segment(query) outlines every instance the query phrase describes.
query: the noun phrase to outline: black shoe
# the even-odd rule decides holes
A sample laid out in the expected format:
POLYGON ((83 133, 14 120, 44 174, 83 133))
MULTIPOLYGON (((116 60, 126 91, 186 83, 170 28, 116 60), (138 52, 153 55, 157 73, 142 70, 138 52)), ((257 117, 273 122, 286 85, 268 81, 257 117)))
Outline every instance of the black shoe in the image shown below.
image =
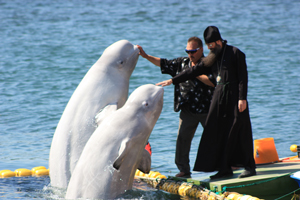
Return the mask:
POLYGON ((210 176, 210 179, 215 179, 229 177, 233 176, 233 174, 232 170, 226 170, 222 171, 219 171, 217 174, 210 176))
POLYGON ((190 173, 180 172, 179 173, 175 175, 175 177, 184 178, 191 178, 191 175, 190 177, 191 173, 189 172, 190 173))
POLYGON ((239 178, 243 178, 251 176, 256 175, 256 170, 254 169, 246 169, 237 177, 239 178))

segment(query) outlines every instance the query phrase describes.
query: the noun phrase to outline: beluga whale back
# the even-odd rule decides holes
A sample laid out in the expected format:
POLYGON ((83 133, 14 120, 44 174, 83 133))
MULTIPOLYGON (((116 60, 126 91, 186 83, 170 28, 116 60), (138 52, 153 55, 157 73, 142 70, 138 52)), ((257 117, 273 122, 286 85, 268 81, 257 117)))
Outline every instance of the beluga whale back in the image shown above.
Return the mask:
POLYGON ((162 87, 149 84, 139 87, 131 94, 124 106, 116 111, 103 121, 90 138, 85 147, 73 173, 68 186, 66 195, 66 199, 88 198, 89 199, 113 199, 128 190, 132 189, 133 180, 136 170, 143 155, 144 149, 150 135, 160 115, 163 104, 163 95, 164 91, 162 87))
POLYGON ((139 55, 139 51, 137 47, 126 40, 120 40, 107 47, 99 59, 90 69, 84 77, 74 92, 67 105, 62 115, 54 134, 50 150, 49 163, 51 186, 62 188, 67 188, 68 182, 85 145, 92 134, 104 119, 119 108, 123 106, 127 99, 128 95, 130 77, 136 65, 139 55))

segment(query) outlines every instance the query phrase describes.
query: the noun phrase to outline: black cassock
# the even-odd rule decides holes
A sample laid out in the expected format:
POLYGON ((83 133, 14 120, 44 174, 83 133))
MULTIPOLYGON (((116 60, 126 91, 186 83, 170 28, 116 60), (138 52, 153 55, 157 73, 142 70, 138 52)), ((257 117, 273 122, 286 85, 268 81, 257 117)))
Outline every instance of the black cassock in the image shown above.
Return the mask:
MULTIPOLYGON (((251 123, 249 113, 249 106, 247 101, 247 108, 242 112, 238 112, 238 100, 247 100, 248 75, 245 54, 237 48, 226 44, 226 42, 224 42, 222 51, 218 57, 217 60, 211 67, 214 76, 219 83, 216 86, 210 107, 205 126, 199 146, 196 160, 193 171, 201 171, 208 172, 217 171, 235 166, 247 167, 255 170, 255 164, 253 154, 253 143, 251 123)), ((209 67, 204 67, 202 63, 193 67, 172 78, 174 85, 184 81, 205 73, 209 67)))

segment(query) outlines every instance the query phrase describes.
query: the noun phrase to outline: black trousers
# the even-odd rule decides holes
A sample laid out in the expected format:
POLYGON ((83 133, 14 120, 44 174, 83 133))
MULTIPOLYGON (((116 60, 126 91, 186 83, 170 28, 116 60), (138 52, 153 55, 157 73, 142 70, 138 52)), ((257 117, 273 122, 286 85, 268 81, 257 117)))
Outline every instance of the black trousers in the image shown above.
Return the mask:
POLYGON ((176 147, 175 162, 180 172, 189 173, 190 173, 189 156, 191 144, 193 138, 199 123, 201 123, 202 127, 204 127, 206 121, 207 113, 205 114, 196 114, 189 111, 188 105, 183 105, 181 108, 179 123, 179 127, 178 131, 176 147))

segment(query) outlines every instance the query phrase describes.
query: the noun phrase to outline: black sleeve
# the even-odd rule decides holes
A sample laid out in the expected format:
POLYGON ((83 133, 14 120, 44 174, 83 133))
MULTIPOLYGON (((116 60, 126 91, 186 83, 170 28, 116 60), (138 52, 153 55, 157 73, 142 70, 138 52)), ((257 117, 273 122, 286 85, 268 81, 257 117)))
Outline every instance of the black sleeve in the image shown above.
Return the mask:
POLYGON ((181 57, 178 58, 170 60, 162 58, 161 57, 160 66, 162 74, 168 74, 172 76, 173 77, 175 76, 181 65, 183 58, 181 57))
POLYGON ((247 98, 248 80, 248 75, 246 62, 246 58, 245 54, 238 49, 237 50, 236 52, 235 52, 237 60, 236 62, 238 73, 239 94, 239 100, 246 100, 247 98))
POLYGON ((172 78, 173 84, 178 84, 187 80, 195 78, 200 75, 205 74, 207 74, 211 72, 211 68, 209 67, 205 67, 202 62, 190 68, 183 71, 179 74, 172 78))

